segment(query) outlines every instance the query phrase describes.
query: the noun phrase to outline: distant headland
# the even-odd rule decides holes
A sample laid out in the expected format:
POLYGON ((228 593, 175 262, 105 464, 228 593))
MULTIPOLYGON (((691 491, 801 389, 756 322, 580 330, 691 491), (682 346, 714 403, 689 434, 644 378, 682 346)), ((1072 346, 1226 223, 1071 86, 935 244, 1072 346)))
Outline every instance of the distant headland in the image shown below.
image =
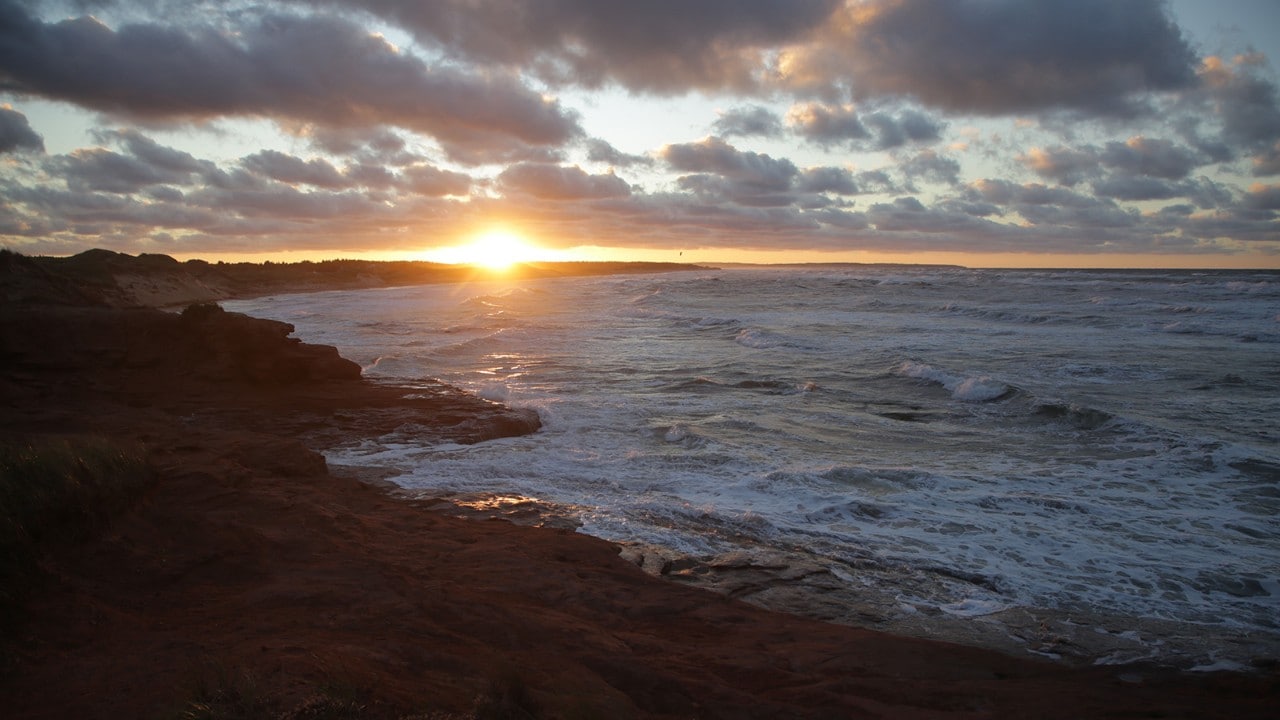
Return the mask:
POLYGON ((85 301, 117 307, 178 307, 193 303, 278 294, 513 278, 519 279, 684 271, 712 269, 701 265, 659 262, 525 262, 500 271, 471 266, 415 261, 380 261, 339 259, 315 262, 212 263, 202 260, 179 261, 164 254, 142 254, 134 256, 105 249, 93 249, 68 257, 28 256, 1 250, 0 268, 7 268, 20 257, 32 271, 24 273, 22 278, 8 277, 3 292, 7 302, 46 304, 81 304, 85 301))

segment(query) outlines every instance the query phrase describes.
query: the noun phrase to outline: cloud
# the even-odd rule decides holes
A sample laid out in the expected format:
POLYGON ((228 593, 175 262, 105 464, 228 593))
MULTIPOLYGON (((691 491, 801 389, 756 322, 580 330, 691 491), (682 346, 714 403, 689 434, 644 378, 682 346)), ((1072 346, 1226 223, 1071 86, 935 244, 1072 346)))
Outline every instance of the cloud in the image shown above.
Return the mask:
POLYGON ((184 185, 191 182, 194 169, 169 168, 151 163, 139 157, 121 154, 104 148, 79 149, 67 155, 50 159, 49 166, 53 171, 64 179, 68 187, 75 191, 100 191, 127 195, 152 186, 170 184, 184 185))
POLYGON ((755 105, 736 108, 721 112, 712 127, 714 134, 723 137, 748 137, 752 136, 767 137, 778 137, 782 135, 783 128, 781 119, 772 111, 762 106, 755 105))
POLYGON ((1261 151, 1253 158, 1252 165, 1252 175, 1256 177, 1267 176, 1280 175, 1280 142, 1277 143, 1261 151))
POLYGON ((808 103, 791 107, 787 117, 787 122, 796 134, 809 141, 824 146, 850 144, 870 138, 871 134, 852 105, 835 106, 818 103, 808 103))
POLYGON ((904 110, 895 117, 887 112, 875 112, 868 115, 865 122, 874 129, 877 140, 875 145, 876 149, 890 149, 900 147, 909 143, 931 142, 939 139, 943 124, 917 110, 904 110))
POLYGON ((599 2, 595 0, 542 0, 538 2, 512 2, 508 0, 442 0, 411 4, 394 0, 328 0, 330 6, 362 8, 405 27, 426 44, 442 46, 451 55, 477 63, 524 70, 553 83, 600 87, 613 82, 635 91, 678 94, 693 90, 751 89, 758 86, 762 67, 773 48, 809 37, 841 4, 840 0, 701 0, 695 4, 678 0, 651 0, 647 2, 599 2))
POLYGON ((1108 170, 1123 180, 1135 178, 1178 180, 1185 178, 1207 159, 1189 148, 1164 139, 1135 136, 1124 142, 1109 142, 1101 148, 1089 146, 1076 149, 1059 146, 1047 149, 1034 148, 1018 158, 1021 163, 1039 176, 1055 180, 1065 185, 1074 185, 1085 180, 1099 178, 1108 170))
POLYGON ((908 188, 913 187, 915 179, 922 179, 929 182, 953 185, 958 184, 961 170, 959 163, 954 159, 940 155, 932 150, 925 150, 899 164, 899 169, 908 179, 908 188))
POLYGON ((798 180, 797 187, 800 191, 811 193, 833 193, 841 195, 855 195, 859 193, 858 185, 853 176, 852 172, 845 168, 827 167, 808 168, 802 172, 798 180))
POLYGON ((406 145, 404 139, 386 127, 380 126, 353 128, 340 128, 310 125, 295 131, 298 135, 306 137, 316 149, 331 155, 355 155, 393 165, 407 164, 414 161, 414 157, 404 152, 406 145))
POLYGON ((25 14, 18 4, 0 1, 0 78, 12 91, 72 102, 95 110, 153 120, 197 121, 224 116, 257 116, 343 128, 394 125, 437 138, 451 156, 474 164, 526 156, 533 150, 562 145, 581 134, 576 117, 554 101, 528 89, 510 74, 496 73, 475 74, 445 66, 430 66, 349 21, 327 16, 266 15, 227 34, 207 27, 188 30, 154 24, 130 24, 115 30, 88 16, 47 24, 25 14))
POLYGON ((1280 211, 1280 185, 1267 185, 1256 183, 1249 188, 1245 204, 1249 209, 1258 210, 1280 211))
POLYGON ((914 109, 902 110, 896 114, 886 111, 876 111, 860 115, 852 105, 830 105, 819 103, 806 103, 793 106, 787 116, 788 125, 800 137, 824 147, 844 145, 854 149, 886 150, 901 147, 910 143, 927 143, 939 140, 944 123, 914 109))
POLYGON ((1275 84, 1260 75, 1259 68, 1261 60, 1258 56, 1241 56, 1229 64, 1217 57, 1206 58, 1199 72, 1207 96, 1211 100, 1222 123, 1222 133, 1229 143, 1240 144, 1251 149, 1262 149, 1280 139, 1280 102, 1275 84))
POLYGON ((1109 142, 1098 156, 1100 162, 1124 174, 1175 180, 1186 177, 1199 163, 1197 156, 1188 150, 1169 141, 1135 136, 1124 143, 1109 142))
POLYGON ((831 23, 819 41, 785 50, 779 63, 778 84, 795 92, 850 93, 855 98, 907 97, 932 107, 977 114, 994 115, 1051 110, 1075 110, 1104 115, 1131 115, 1146 92, 1183 89, 1195 84, 1195 54, 1159 0, 1084 0, 1068 3, 1026 2, 1022 0, 870 0, 847 5, 839 22, 831 23))
POLYGON ((592 162, 606 163, 612 166, 624 167, 637 166, 649 166, 653 164, 653 159, 647 156, 623 153, 606 141, 596 138, 587 140, 586 146, 588 154, 587 159, 592 162))
POLYGON ((790 189, 792 180, 799 171, 791 161, 749 151, 740 151, 717 137, 710 137, 698 142, 667 145, 658 154, 674 170, 698 173, 713 173, 724 177, 737 187, 750 192, 783 192, 790 189))
POLYGON ((542 199, 562 201, 625 197, 631 193, 630 185, 611 173, 600 175, 591 175, 576 166, 569 167, 543 163, 523 163, 509 167, 498 176, 497 182, 505 193, 527 195, 542 199))
POLYGON ((1059 187, 1051 187, 1036 183, 1019 184, 1008 181, 986 179, 971 184, 967 189, 967 195, 1009 208, 1033 225, 1068 227, 1087 229, 1132 227, 1140 221, 1136 212, 1123 209, 1112 200, 1100 198, 1059 187))
MULTIPOLYGON (((928 208, 914 196, 899 197, 889 203, 875 203, 867 210, 867 219, 878 232, 897 235, 971 235, 986 232, 994 236, 998 235, 998 226, 991 222, 957 209, 944 207, 928 208)), ((950 238, 943 238, 943 246, 934 249, 946 249, 954 240, 950 238)))
POLYGON ((22 150, 44 151, 44 145, 42 137, 31 128, 25 115, 7 106, 0 106, 0 153, 10 153, 22 150))
POLYGON ((273 150, 264 150, 242 159, 242 164, 247 170, 290 185, 311 185, 317 187, 331 189, 347 187, 351 182, 329 162, 321 158, 305 160, 273 150))
POLYGON ((1019 161, 1039 176, 1051 179, 1068 186, 1074 185, 1085 179, 1099 175, 1101 171, 1096 153, 1058 146, 1050 149, 1033 148, 1023 155, 1017 157, 1019 161))
POLYGON ((474 183, 471 177, 462 173, 445 170, 426 164, 417 164, 404 169, 404 177, 403 188, 415 194, 430 197, 456 196, 467 197, 474 183))

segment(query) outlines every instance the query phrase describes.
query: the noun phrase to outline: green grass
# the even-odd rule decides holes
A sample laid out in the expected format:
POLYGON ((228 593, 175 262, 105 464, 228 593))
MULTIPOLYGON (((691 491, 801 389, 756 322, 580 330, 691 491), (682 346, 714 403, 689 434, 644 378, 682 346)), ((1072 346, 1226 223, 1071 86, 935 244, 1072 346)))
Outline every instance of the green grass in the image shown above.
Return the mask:
POLYGON ((101 531, 113 518, 133 504, 155 477, 140 446, 96 437, 77 436, 0 442, 0 638, 9 634, 17 620, 18 611, 35 575, 36 562, 42 549, 52 544, 81 541, 101 531))

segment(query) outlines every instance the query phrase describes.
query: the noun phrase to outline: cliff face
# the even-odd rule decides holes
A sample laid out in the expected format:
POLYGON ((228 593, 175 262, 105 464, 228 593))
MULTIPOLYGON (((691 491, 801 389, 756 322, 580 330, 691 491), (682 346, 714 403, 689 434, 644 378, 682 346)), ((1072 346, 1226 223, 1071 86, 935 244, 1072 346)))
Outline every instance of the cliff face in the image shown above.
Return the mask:
POLYGON ((160 255, 134 258, 101 251, 77 256, 78 270, 52 272, 32 259, 0 252, 0 369, 0 399, 11 412, 0 414, 0 433, 38 428, 55 432, 92 425, 94 420, 140 409, 236 417, 243 427, 258 427, 273 434, 290 433, 318 446, 344 441, 345 434, 382 433, 409 422, 424 427, 425 435, 464 443, 533 432, 540 426, 535 413, 510 410, 439 383, 431 394, 363 381, 359 365, 341 357, 334 347, 308 344, 291 336, 293 325, 229 312, 212 303, 193 304, 180 313, 142 307, 122 308, 115 277, 106 270, 119 264, 152 265, 169 274, 177 263, 160 255), (34 418, 27 424, 16 418, 28 410, 34 418), (51 411, 33 412, 39 403, 51 411))
POLYGON ((148 372, 156 383, 186 378, 254 384, 295 384, 313 381, 360 379, 360 366, 339 356, 336 348, 307 344, 289 336, 294 330, 289 324, 227 312, 215 305, 193 305, 181 314, 149 309, 118 310, 106 307, 44 307, 0 310, 0 362, 15 372, 38 372, 48 369, 98 376, 148 372))

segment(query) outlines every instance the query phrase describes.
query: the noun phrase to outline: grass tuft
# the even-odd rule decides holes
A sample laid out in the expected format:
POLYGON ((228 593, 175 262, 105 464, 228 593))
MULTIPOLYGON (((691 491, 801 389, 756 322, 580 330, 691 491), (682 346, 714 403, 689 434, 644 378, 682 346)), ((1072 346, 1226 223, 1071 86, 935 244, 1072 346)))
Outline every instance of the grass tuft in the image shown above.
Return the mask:
POLYGON ((531 720, 539 716, 539 708, 534 701, 522 676, 512 667, 502 667, 490 677, 487 688, 476 699, 473 711, 476 720, 531 720))
POLYGON ((155 477, 141 447, 96 437, 66 437, 0 442, 0 637, 6 636, 17 621, 17 613, 33 580, 39 549, 49 543, 81 541, 102 530, 112 518, 132 505, 155 477))
POLYGON ((192 697, 176 715, 177 720, 271 720, 278 716, 271 707, 271 702, 260 690, 256 677, 247 670, 233 670, 222 664, 206 663, 202 673, 197 677, 191 693, 192 697))

